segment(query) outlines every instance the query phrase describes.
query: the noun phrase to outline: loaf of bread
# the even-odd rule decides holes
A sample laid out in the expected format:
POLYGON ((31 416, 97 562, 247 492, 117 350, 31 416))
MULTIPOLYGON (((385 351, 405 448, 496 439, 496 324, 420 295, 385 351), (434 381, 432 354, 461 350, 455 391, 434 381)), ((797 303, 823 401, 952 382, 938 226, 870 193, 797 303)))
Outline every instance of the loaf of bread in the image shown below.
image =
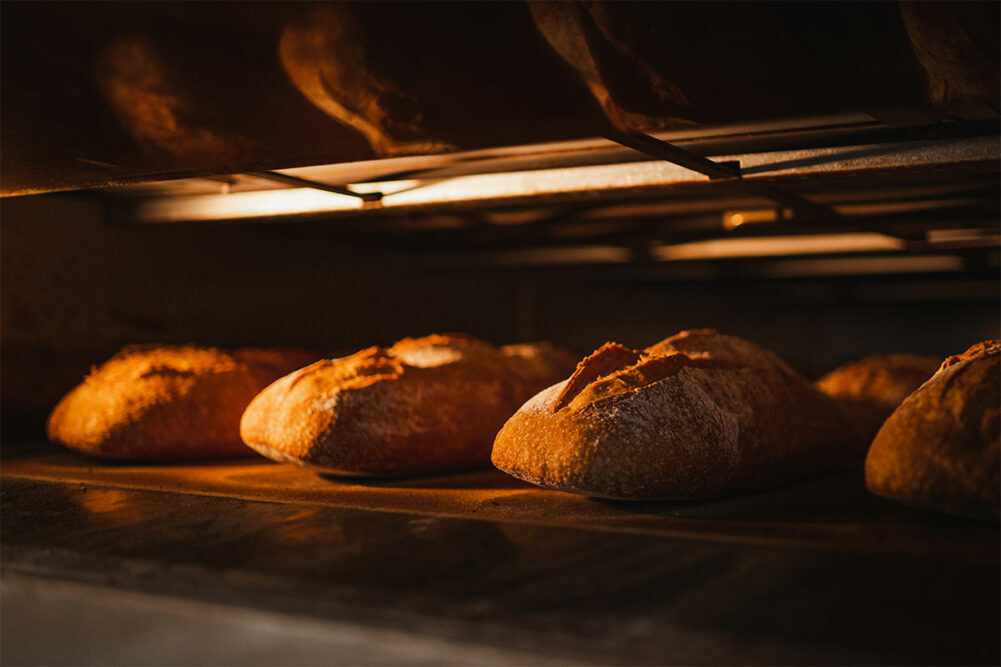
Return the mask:
POLYGON ((150 344, 128 346, 97 368, 59 402, 49 417, 47 431, 51 440, 83 453, 103 458, 160 460, 213 458, 251 454, 239 438, 239 422, 243 411, 257 393, 277 378, 314 361, 317 355, 302 351, 252 348, 229 351, 214 348, 150 344))
POLYGON ((501 353, 509 360, 508 366, 517 379, 524 392, 524 398, 519 401, 518 406, 540 390, 560 380, 573 371, 577 363, 577 356, 565 349, 548 342, 536 342, 536 343, 508 345, 500 348, 501 353))
POLYGON ((847 427, 834 403, 773 354, 749 342, 710 330, 685 331, 641 351, 609 342, 579 363, 572 377, 537 394, 508 421, 497 436, 492 455, 494 465, 508 474, 536 485, 598 497, 618 499, 688 499, 711 498, 776 485, 843 466, 853 458, 852 444, 845 442, 847 427))
POLYGON ((372 476, 421 474, 488 465, 493 438, 502 424, 529 396, 571 372, 575 359, 570 353, 548 344, 496 347, 467 336, 454 334, 402 340, 388 348, 371 347, 344 358, 320 361, 278 380, 253 400, 242 417, 241 432, 245 444, 268 457, 336 474, 372 476))
POLYGON ((930 357, 902 354, 869 357, 837 368, 818 380, 817 387, 836 402, 859 433, 860 461, 881 426, 901 402, 937 371, 942 360, 930 357))
POLYGON ((1001 340, 979 343, 960 355, 948 357, 934 376, 903 401, 878 432, 867 455, 865 469, 867 487, 875 494, 913 505, 976 518, 997 519, 1001 516, 1001 457, 998 452, 1001 421, 1001 340))

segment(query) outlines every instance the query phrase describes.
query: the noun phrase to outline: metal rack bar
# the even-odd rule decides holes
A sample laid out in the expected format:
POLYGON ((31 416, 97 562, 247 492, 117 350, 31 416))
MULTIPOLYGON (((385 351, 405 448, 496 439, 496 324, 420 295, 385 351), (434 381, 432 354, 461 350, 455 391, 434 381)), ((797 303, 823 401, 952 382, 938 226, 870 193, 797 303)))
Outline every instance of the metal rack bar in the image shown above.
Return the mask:
POLYGON ((830 206, 818 204, 797 194, 788 191, 780 187, 765 183, 748 181, 740 178, 741 186, 748 193, 761 196, 771 200, 783 206, 797 211, 800 215, 812 218, 836 218, 841 216, 830 206))
POLYGON ((721 163, 713 161, 668 142, 658 139, 646 134, 635 134, 631 135, 612 133, 605 137, 622 145, 706 175, 712 180, 731 178, 740 178, 740 162, 729 162, 721 163))
POLYGON ((645 134, 637 134, 629 135, 613 133, 605 137, 622 145, 708 176, 710 180, 739 179, 741 185, 747 192, 770 199, 784 207, 791 208, 803 215, 815 218, 833 218, 839 215, 830 207, 817 204, 801 196, 778 187, 761 183, 752 184, 743 179, 739 161, 717 162, 670 143, 645 134))
POLYGON ((357 198, 365 202, 380 202, 383 196, 381 192, 359 193, 351 190, 344 186, 327 184, 272 171, 246 172, 246 175, 298 187, 305 187, 357 198))
MULTIPOLYGON (((707 180, 686 168, 665 160, 649 160, 505 173, 468 175, 422 183, 422 187, 387 191, 380 203, 385 212, 420 213, 483 210, 621 204, 630 206, 653 203, 688 208, 695 201, 710 202, 714 205, 698 209, 721 212, 735 208, 760 208, 772 205, 797 210, 796 223, 819 217, 814 212, 825 213, 821 205, 860 201, 858 193, 891 190, 886 196, 896 201, 896 189, 905 187, 924 198, 935 198, 972 185, 994 194, 999 162, 999 145, 996 137, 972 137, 959 139, 732 154, 731 160, 740 160, 743 178, 707 180), (806 200, 794 190, 803 187, 819 200, 806 200)), ((365 208, 362 193, 350 191, 353 197, 322 197, 317 188, 344 194, 344 182, 324 184, 325 179, 307 177, 325 172, 318 168, 279 176, 292 189, 243 189, 219 195, 217 183, 209 182, 211 190, 189 194, 174 181, 129 197, 129 189, 116 191, 115 207, 123 221, 137 223, 164 223, 189 221, 290 218, 303 215, 356 216, 365 208)), ((885 195, 861 198, 872 203, 885 195)))

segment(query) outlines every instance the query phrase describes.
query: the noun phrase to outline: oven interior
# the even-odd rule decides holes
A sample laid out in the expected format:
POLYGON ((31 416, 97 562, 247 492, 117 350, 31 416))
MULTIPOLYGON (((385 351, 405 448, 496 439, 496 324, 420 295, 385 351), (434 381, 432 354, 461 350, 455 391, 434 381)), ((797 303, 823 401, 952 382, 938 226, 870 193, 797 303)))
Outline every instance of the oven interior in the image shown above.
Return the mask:
POLYGON ((943 357, 999 335, 1001 155, 995 60, 977 61, 974 47, 997 42, 996 4, 902 3, 828 4, 819 20, 804 4, 621 4, 607 16, 583 3, 564 3, 585 26, 613 99, 628 108, 653 108, 645 75, 666 70, 596 38, 627 21, 676 21, 673 56, 697 121, 638 131, 604 107, 539 33, 541 8, 517 3, 287 3, 5 3, 3 10, 2 292, 3 556, 3 661, 273 664, 464 663, 992 663, 998 660, 998 527, 894 505, 866 494, 860 471, 742 497, 698 503, 620 503, 540 492, 490 471, 398 480, 336 480, 259 459, 162 467, 94 462, 44 442, 44 421, 55 402, 93 367, 130 342, 307 347, 329 357, 430 332, 465 332, 497 344, 550 339, 583 356, 609 340, 641 348, 680 330, 709 327, 759 342, 810 378, 871 354, 910 353, 943 357), (414 136, 387 123, 380 141, 322 113, 275 57, 276 43, 336 19, 365 56, 356 66, 397 84, 425 106, 414 136), (941 40, 930 26, 966 30, 960 70, 944 93, 927 56, 941 40), (716 37, 690 44, 683 32, 718 27, 716 37), (149 123, 174 111, 169 141, 149 123))

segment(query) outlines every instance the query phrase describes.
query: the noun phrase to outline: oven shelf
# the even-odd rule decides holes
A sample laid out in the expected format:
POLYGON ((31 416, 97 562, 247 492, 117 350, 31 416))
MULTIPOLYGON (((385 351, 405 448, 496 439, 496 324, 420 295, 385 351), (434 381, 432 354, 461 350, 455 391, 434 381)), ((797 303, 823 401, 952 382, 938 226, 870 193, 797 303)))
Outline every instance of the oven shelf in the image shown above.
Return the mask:
POLYGON ((804 257, 842 253, 867 261, 836 266, 834 273, 865 273, 875 266, 896 274, 912 271, 961 272, 977 266, 998 267, 1001 159, 996 122, 960 121, 919 128, 887 127, 860 117, 801 119, 761 126, 720 127, 655 135, 696 159, 709 156, 714 163, 740 164, 740 177, 714 178, 602 138, 422 157, 410 157, 134 185, 96 191, 106 205, 109 219, 124 226, 184 223, 271 226, 295 226, 325 234, 328 240, 405 252, 412 257, 434 256, 437 263, 539 266, 611 264, 671 264, 692 260, 725 261, 730 258, 804 257), (902 260, 883 263, 875 253, 888 252, 902 260))
MULTIPOLYGON (((718 501, 690 503, 621 503, 540 490, 492 471, 388 481, 331 479, 257 459, 159 467, 103 464, 67 453, 37 454, 3 462, 4 581, 75 582, 115 599, 117 590, 272 614, 303 623, 353 624, 353 660, 366 661, 362 638, 391 631, 460 648, 471 645, 500 662, 800 664, 929 664, 990 663, 998 661, 998 526, 921 512, 866 495, 856 473, 827 477, 780 489, 718 501)), ((44 616, 38 620, 38 632, 54 632, 44 616)), ((373 645, 368 660, 386 656, 373 645)), ((462 662, 455 651, 438 659, 462 662)))
POLYGON ((215 496, 298 505, 334 507, 478 520, 536 524, 617 533, 638 533, 678 539, 868 552, 878 551, 979 560, 994 558, 998 552, 994 527, 938 516, 885 501, 866 493, 859 472, 834 475, 774 490, 712 501, 668 502, 634 502, 595 500, 583 496, 538 488, 492 469, 439 476, 383 480, 322 476, 292 465, 266 462, 257 457, 231 462, 154 466, 104 464, 75 455, 61 453, 50 456, 6 461, 2 469, 5 477, 79 485, 215 496))
POLYGON ((761 192, 764 187, 783 186, 791 193, 808 194, 831 206, 885 196, 881 188, 938 186, 937 195, 968 192, 971 179, 997 175, 1001 152, 996 136, 974 137, 744 152, 711 153, 715 162, 739 162, 743 177, 715 180, 684 167, 640 153, 622 155, 623 148, 608 140, 593 148, 590 141, 561 147, 539 146, 535 164, 521 164, 463 155, 449 156, 449 163, 465 167, 455 171, 429 166, 398 171, 384 164, 378 172, 366 173, 374 167, 355 166, 354 178, 341 164, 269 172, 267 179, 260 174, 219 176, 209 180, 185 180, 107 189, 102 192, 118 197, 117 219, 139 224, 247 220, 288 220, 307 216, 328 218, 365 215, 444 213, 576 204, 589 211, 624 202, 661 200, 660 215, 685 213, 695 199, 710 202, 706 209, 775 208, 775 202, 761 192), (378 195, 378 201, 364 201, 362 195, 378 195), (330 192, 331 188, 348 189, 349 194, 330 192))

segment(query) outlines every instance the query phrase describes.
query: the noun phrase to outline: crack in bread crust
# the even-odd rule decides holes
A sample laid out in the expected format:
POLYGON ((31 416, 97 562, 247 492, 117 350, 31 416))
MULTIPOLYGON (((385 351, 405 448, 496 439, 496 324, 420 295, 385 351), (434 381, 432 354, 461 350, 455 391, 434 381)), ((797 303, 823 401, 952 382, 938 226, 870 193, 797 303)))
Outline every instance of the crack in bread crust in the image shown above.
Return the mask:
POLYGON ((618 370, 630 367, 642 358, 642 353, 613 342, 608 342, 583 360, 579 364, 558 398, 554 407, 554 412, 559 410, 566 406, 588 386, 600 378, 611 374, 618 370))
POLYGON ((571 405, 579 408, 586 404, 606 399, 650 385, 678 374, 683 368, 730 369, 750 365, 741 353, 730 352, 718 357, 708 351, 694 347, 702 341, 717 341, 721 335, 714 330, 705 329, 682 332, 641 351, 628 348, 613 342, 606 343, 580 363, 554 405, 554 413, 571 405))
POLYGON ((532 483, 602 497, 641 499, 716 497, 771 486, 843 467, 860 459, 854 434, 832 402, 776 356, 747 341, 708 330, 683 332, 641 351, 609 343, 581 362, 572 378, 537 395, 508 420, 496 438, 491 459, 497 468, 532 483))
POLYGON ((993 356, 1001 354, 1001 340, 989 340, 977 343, 961 354, 948 357, 943 363, 942 368, 946 368, 962 361, 984 356, 993 356))

